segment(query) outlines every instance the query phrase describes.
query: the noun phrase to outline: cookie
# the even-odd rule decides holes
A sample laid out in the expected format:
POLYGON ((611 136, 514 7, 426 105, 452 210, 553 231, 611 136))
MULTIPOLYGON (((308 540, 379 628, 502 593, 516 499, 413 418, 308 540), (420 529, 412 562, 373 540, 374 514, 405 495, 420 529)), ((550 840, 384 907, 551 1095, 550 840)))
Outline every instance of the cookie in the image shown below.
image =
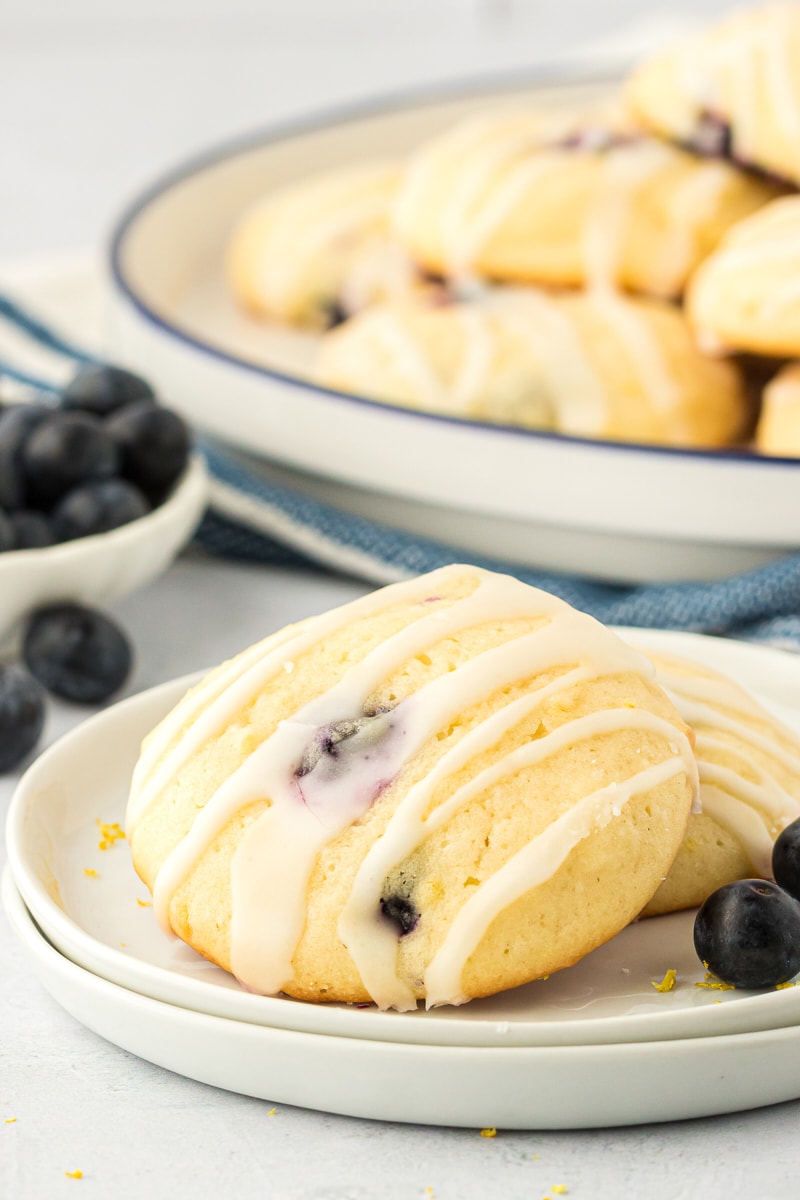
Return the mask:
POLYGON ((756 448, 763 453, 777 456, 800 457, 800 363, 790 363, 781 369, 763 390, 761 409, 755 433, 756 448))
POLYGON ((384 589, 273 635, 217 669, 190 691, 146 740, 134 774, 126 827, 136 869, 153 894, 155 911, 163 925, 257 993, 376 1004, 399 1009, 459 1003, 524 983, 573 963, 624 927, 649 900, 679 849, 696 789, 696 770, 687 727, 655 680, 650 662, 611 631, 547 593, 469 565, 455 565, 384 589))
POLYGON ((322 337, 315 369, 315 380, 329 387, 388 403, 447 415, 584 436, 683 446, 719 446, 735 443, 750 430, 750 407, 736 366, 702 356, 680 310, 663 302, 622 297, 605 291, 557 295, 526 289, 496 289, 472 301, 434 306, 415 304, 374 307, 322 337))
POLYGON ((625 89, 625 99, 634 117, 650 130, 704 154, 728 159, 796 185, 800 184, 800 9, 793 3, 774 3, 737 11, 712 26, 681 40, 677 45, 645 59, 632 74, 625 89))
POLYGON ((778 199, 729 230, 717 251, 706 260, 690 282, 686 299, 686 310, 702 347, 712 352, 743 351, 771 356, 800 357, 800 195, 778 199))
POLYGON ((772 843, 784 827, 800 815, 800 737, 771 714, 744 689, 726 676, 701 664, 671 655, 647 652, 657 671, 657 679, 695 734, 695 753, 699 770, 701 811, 690 815, 684 840, 666 879, 643 911, 646 916, 700 905, 717 888, 736 879, 755 877, 771 878, 772 843))
POLYGON ((636 130, 611 115, 602 114, 546 120, 534 114, 475 119, 458 126, 411 157, 392 210, 395 235, 423 270, 457 280, 472 276, 495 282, 570 287, 600 282, 651 295, 674 299, 682 294, 688 276, 718 242, 725 229, 772 198, 777 188, 726 163, 706 161, 636 130))
POLYGON ((322 329, 373 302, 412 290, 422 282, 406 253, 389 237, 389 208, 399 180, 399 168, 393 164, 375 163, 314 176, 266 195, 243 215, 232 236, 227 259, 228 278, 235 300, 255 317, 322 329))

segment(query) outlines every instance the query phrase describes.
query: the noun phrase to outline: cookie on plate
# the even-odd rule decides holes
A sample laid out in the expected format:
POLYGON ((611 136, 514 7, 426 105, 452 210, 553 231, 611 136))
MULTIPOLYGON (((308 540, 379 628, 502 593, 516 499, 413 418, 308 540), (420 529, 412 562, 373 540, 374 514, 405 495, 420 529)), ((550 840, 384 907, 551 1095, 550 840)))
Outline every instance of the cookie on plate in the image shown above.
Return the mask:
POLYGON ((554 597, 515 579, 457 564, 385 589, 276 633, 206 676, 146 739, 133 779, 126 824, 135 867, 154 895, 154 908, 163 925, 257 993, 377 1004, 400 1009, 462 1002, 538 978, 572 963, 625 927, 652 895, 678 851, 696 790, 696 769, 687 727, 655 680, 652 664, 613 632, 554 597))
POLYGON ((412 263, 400 246, 389 236, 389 208, 399 180, 399 167, 392 163, 374 163, 313 176, 268 194, 244 213, 234 232, 228 250, 228 275, 234 298, 254 316, 321 329, 373 302, 411 291, 422 283, 412 263))
POLYGON ((745 351, 769 356, 792 357, 800 355, 800 196, 779 198, 730 229, 716 252, 707 259, 691 280, 686 299, 686 310, 702 346, 711 351, 745 351))
POLYGON ((671 655, 647 651, 657 670, 657 679, 694 732, 700 783, 700 812, 689 816, 685 838, 667 877, 643 912, 647 916, 699 905, 717 888, 736 879, 754 877, 771 878, 771 852, 776 837, 786 825, 800 816, 800 736, 765 709, 746 690, 721 673, 696 662, 671 655))
POLYGON ((635 118, 651 130, 706 155, 730 159, 795 185, 800 184, 800 6, 794 3, 775 3, 736 11, 718 23, 680 41, 676 46, 645 59, 633 73, 626 87, 626 100, 635 118))
POLYGON ((596 114, 554 114, 549 122, 534 113, 471 119, 431 142, 409 160, 393 209, 395 235, 424 270, 456 280, 471 276, 498 282, 568 287, 600 282, 666 298, 679 297, 691 272, 715 246, 725 229, 776 195, 775 185, 752 177, 727 163, 706 161, 638 131, 609 111, 596 114))
POLYGON ((762 396, 761 409, 755 433, 756 448, 763 453, 777 456, 800 457, 800 362, 785 365, 765 387, 762 396))
POLYGON ((736 366, 706 357, 698 350, 681 310, 662 301, 628 298, 608 292, 551 294, 528 289, 495 289, 467 302, 438 305, 410 304, 374 307, 326 334, 321 340, 314 377, 326 386, 385 402, 442 414, 577 435, 681 446, 719 446, 735 443, 750 429, 750 406, 736 366))

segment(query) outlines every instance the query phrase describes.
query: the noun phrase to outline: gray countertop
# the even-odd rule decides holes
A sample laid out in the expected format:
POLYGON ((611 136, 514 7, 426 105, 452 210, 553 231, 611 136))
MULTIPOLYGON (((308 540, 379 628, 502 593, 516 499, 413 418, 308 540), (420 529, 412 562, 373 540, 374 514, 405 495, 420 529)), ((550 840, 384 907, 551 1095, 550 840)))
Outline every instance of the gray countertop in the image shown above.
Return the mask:
MULTIPOLYGON (((795 1195, 799 1103, 683 1123, 578 1132, 505 1132, 483 1139, 478 1131, 386 1124, 270 1105, 187 1080, 136 1058, 97 1037, 65 1013, 36 980, 28 959, 0 918, 0 1196, 5 1200, 45 1200, 67 1194, 179 1200, 216 1195, 317 1200, 480 1200, 493 1196, 537 1200, 561 1184, 575 1200, 777 1197, 795 1195)), ((670 21, 675 15, 637 0, 572 0, 556 6, 529 0, 404 0, 272 3, 253 0, 94 3, 90 0, 7 0, 0 13, 0 156, 0 259, 43 256, 101 245, 116 212, 134 190, 176 160, 232 133, 374 93, 474 74, 522 69, 591 38, 610 36, 629 22, 670 21)), ((113 607, 132 635, 138 660, 128 691, 136 691, 219 660, 282 624, 359 595, 365 585, 320 574, 240 567, 185 556, 154 584, 113 607)), ((85 718, 85 711, 53 703, 45 735, 49 743, 85 718)), ((703 0, 688 11, 694 17, 719 13, 725 4, 703 0)), ((16 779, 0 779, 0 815, 5 813, 16 779)))

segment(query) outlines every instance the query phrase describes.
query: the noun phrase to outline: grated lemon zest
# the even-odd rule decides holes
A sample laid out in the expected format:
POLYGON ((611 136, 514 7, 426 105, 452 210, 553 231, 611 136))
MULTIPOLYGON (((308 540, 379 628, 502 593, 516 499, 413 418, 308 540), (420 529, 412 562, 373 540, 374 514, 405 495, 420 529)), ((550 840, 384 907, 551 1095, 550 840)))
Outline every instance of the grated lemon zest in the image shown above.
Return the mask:
POLYGON ((66 1177, 79 1180, 83 1178, 83 1174, 82 1170, 78 1169, 74 1171, 65 1171, 64 1173, 66 1177))
POLYGON ((88 877, 97 877, 98 873, 96 869, 92 868, 84 868, 83 873, 88 877))
POLYGON ((660 982, 650 981, 655 990, 660 993, 665 993, 674 989, 677 977, 677 973, 676 969, 670 968, 666 972, 663 978, 660 982))
POLYGON ((103 822, 97 818, 96 823, 100 832, 100 841, 98 844, 100 850, 106 850, 112 847, 119 840, 125 839, 125 833, 118 822, 108 823, 103 822))
POLYGON ((480 1137, 493 1138, 496 1136, 497 1132, 496 1128, 485 1128, 480 1131, 480 1137))

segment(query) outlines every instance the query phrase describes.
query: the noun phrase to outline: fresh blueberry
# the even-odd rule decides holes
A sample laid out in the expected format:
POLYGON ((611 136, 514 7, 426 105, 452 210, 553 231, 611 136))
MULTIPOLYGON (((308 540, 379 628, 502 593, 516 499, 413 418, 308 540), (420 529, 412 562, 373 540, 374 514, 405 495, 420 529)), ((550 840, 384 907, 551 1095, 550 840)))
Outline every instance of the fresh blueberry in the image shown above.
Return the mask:
POLYGON ((419 920, 419 912, 408 897, 400 894, 391 894, 380 899, 380 905, 383 915, 397 926, 401 937, 413 931, 419 920))
POLYGON ((800 901, 800 818, 786 827, 778 837, 773 847, 772 862, 773 873, 776 883, 793 898, 800 901))
POLYGON ((45 716, 45 702, 43 689, 38 682, 18 666, 0 666, 0 772, 7 772, 17 765, 36 745, 41 735, 45 716))
POLYGON ((701 114, 692 136, 692 148, 699 154, 709 157, 728 159, 732 157, 732 131, 729 123, 723 119, 710 112, 705 112, 701 114))
POLYGON ((174 411, 141 400, 122 407, 107 420, 105 428, 120 449, 122 475, 140 488, 149 496, 164 495, 184 471, 189 456, 190 434, 186 422, 174 411))
POLYGON ((331 722, 317 729, 313 739, 306 749, 295 773, 298 778, 302 778, 316 768, 319 762, 324 758, 331 765, 341 758, 345 750, 357 752, 367 750, 377 742, 383 734, 385 728, 384 723, 377 723, 376 718, 381 714, 377 714, 353 718, 346 718, 331 722), (344 747, 344 742, 349 742, 350 746, 344 747))
POLYGON ((10 516, 0 509, 0 553, 11 550, 15 548, 15 538, 14 531, 10 516))
POLYGON ((134 401, 144 400, 155 403, 155 394, 149 383, 138 375, 120 368, 102 364, 91 364, 81 368, 62 392, 61 401, 65 409, 79 409, 103 417, 134 401))
POLYGON ((58 503, 52 512, 52 523, 57 542, 62 542, 112 530, 146 515, 150 510, 150 505, 139 489, 125 480, 112 478, 87 483, 72 489, 58 503))
POLYGON ((22 451, 27 438, 43 421, 52 416, 53 410, 38 404, 22 404, 5 407, 0 414, 0 506, 9 511, 25 506, 26 500, 25 476, 22 461, 22 451))
POLYGON ((109 478, 118 472, 120 457, 119 450, 99 419, 87 413, 56 411, 37 426, 26 439, 22 448, 22 460, 31 507, 47 511, 64 495, 76 485, 98 479, 109 478))
POLYGON ((736 987, 748 989, 768 988, 788 981, 800 971, 800 903, 771 881, 748 879, 726 884, 711 895, 697 912, 694 928, 694 944, 698 956, 719 979, 736 987))
POLYGON ((48 517, 41 513, 32 510, 20 509, 9 514, 9 521, 11 525, 14 539, 13 549, 17 550, 22 549, 43 548, 51 545, 57 540, 51 522, 48 517))
POLYGON ((104 701, 121 688, 128 676, 132 661, 131 647, 125 634, 107 615, 83 605, 66 603, 41 608, 34 613, 24 634, 23 657, 30 671, 47 690, 65 699, 79 703, 94 704, 104 701))

